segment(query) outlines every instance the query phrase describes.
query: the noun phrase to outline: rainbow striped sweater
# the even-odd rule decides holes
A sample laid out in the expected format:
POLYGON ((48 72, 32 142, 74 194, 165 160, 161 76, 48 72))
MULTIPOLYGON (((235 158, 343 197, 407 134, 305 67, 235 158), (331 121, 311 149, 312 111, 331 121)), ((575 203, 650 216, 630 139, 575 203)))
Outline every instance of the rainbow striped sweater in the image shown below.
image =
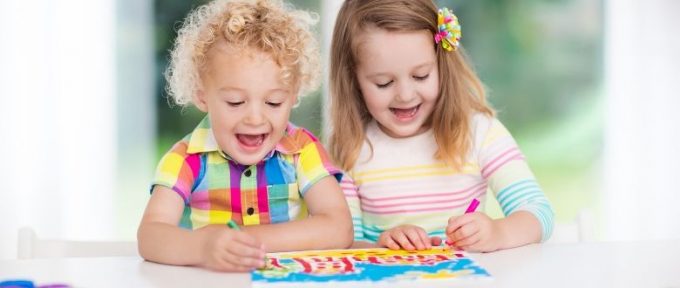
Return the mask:
POLYGON ((358 161, 341 183, 352 214, 356 241, 376 241, 382 232, 399 225, 408 224, 420 226, 431 236, 445 237, 444 233, 449 217, 462 214, 473 198, 477 198, 484 208, 488 188, 495 194, 505 216, 517 211, 528 211, 538 219, 542 226, 542 240, 547 240, 551 234, 554 214, 550 204, 534 177, 515 141, 506 128, 495 118, 477 114, 472 118, 473 144, 463 168, 456 171, 433 157, 437 147, 431 130, 413 137, 397 139, 384 134, 374 121, 368 124, 365 135, 373 148, 366 141, 362 147, 358 161))

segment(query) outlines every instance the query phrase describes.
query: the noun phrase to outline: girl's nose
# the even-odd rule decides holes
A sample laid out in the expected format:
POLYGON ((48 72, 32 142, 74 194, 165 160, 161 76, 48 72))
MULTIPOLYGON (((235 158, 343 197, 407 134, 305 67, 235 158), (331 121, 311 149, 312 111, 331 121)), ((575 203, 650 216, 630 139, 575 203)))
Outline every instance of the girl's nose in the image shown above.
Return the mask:
POLYGON ((397 91, 396 100, 399 102, 407 103, 411 101, 415 96, 416 93, 414 88, 412 84, 404 83, 399 85, 399 89, 397 91))

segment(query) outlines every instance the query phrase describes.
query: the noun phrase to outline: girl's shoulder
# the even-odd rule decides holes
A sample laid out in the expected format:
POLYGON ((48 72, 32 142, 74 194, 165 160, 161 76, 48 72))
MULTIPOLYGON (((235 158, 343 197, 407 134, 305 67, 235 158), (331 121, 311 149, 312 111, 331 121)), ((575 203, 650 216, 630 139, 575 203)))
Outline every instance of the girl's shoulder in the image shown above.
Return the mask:
POLYGON ((498 118, 484 113, 476 113, 471 116, 470 127, 470 132, 474 138, 483 137, 491 131, 499 130, 502 131, 508 131, 498 118))
POLYGON ((479 113, 474 113, 471 117, 471 131, 475 134, 479 134, 477 133, 488 130, 493 124, 494 126, 494 122, 498 122, 498 119, 485 113, 481 113, 477 112, 479 113))

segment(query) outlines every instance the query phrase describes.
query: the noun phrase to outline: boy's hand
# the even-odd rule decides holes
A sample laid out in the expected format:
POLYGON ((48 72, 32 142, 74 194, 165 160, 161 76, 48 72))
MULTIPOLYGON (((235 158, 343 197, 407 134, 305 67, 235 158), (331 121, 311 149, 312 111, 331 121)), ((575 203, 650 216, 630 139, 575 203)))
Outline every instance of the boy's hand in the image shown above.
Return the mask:
POLYGON ((475 212, 449 218, 446 232, 449 245, 468 251, 477 252, 490 252, 500 249, 502 241, 502 237, 500 229, 495 221, 485 214, 481 212, 475 212))
POLYGON ((377 244, 382 247, 386 247, 393 250, 404 249, 408 251, 430 249, 433 245, 437 246, 441 243, 441 239, 438 237, 434 237, 430 239, 424 229, 420 227, 412 225, 401 225, 385 231, 378 238, 377 244))
POLYGON ((266 266, 264 262, 265 254, 264 246, 255 238, 244 232, 230 229, 226 226, 216 225, 210 225, 198 230, 202 234, 201 265, 202 266, 212 270, 228 272, 247 272, 256 268, 260 268, 266 266))

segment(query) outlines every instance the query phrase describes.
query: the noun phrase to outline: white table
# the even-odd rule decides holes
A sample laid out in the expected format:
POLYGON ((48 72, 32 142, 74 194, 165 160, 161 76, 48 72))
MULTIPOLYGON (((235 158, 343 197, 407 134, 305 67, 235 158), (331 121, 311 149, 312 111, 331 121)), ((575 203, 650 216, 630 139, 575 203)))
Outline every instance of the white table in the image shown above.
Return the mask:
MULTIPOLYGON (((680 288, 680 239, 665 241, 624 242, 599 242, 591 243, 534 245, 486 254, 470 254, 477 261, 493 275, 494 280, 484 284, 477 284, 473 287, 645 287, 680 288)), ((27 278, 39 284, 64 283, 76 287, 250 287, 249 274, 227 273, 217 273, 197 268, 162 265, 143 261, 143 259, 134 257, 110 257, 106 258, 73 258, 0 261, 0 281, 15 278, 27 278)))

